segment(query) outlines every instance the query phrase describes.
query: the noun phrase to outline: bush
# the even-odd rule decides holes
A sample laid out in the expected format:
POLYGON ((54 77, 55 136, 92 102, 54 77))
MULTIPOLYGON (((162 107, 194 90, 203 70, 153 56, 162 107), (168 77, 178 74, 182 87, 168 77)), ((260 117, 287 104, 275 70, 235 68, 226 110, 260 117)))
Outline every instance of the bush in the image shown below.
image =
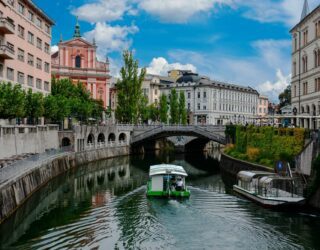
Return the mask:
POLYGON ((247 149, 247 155, 249 160, 252 161, 256 161, 256 160, 258 157, 260 153, 260 152, 259 148, 249 147, 247 149))
MULTIPOLYGON (((285 160, 292 163, 294 156, 300 153, 303 148, 305 136, 308 136, 304 129, 298 128, 291 129, 287 128, 282 128, 276 129, 272 127, 235 126, 235 145, 227 146, 225 153, 242 160, 246 159, 253 162, 273 167, 273 166, 277 160, 285 160)), ((231 134, 232 129, 228 128, 228 132, 231 134)))

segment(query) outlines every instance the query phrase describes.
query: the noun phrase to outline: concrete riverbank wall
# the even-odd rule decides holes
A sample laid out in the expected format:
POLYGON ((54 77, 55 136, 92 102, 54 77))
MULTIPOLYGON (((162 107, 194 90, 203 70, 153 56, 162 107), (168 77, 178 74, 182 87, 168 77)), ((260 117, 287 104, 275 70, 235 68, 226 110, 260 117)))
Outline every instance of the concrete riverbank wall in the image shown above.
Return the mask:
POLYGON ((236 181, 237 173, 243 170, 262 171, 274 172, 273 171, 273 170, 264 166, 243 161, 229 156, 221 152, 220 169, 222 177, 226 183, 226 184, 231 186, 232 185, 236 183, 236 181))
POLYGON ((120 156, 129 155, 130 149, 128 145, 122 146, 104 148, 84 151, 82 152, 67 152, 56 155, 46 160, 40 161, 25 169, 10 167, 6 170, 1 169, 0 186, 0 223, 7 218, 33 194, 37 190, 44 185, 57 176, 71 169, 84 164, 95 161, 120 156))
POLYGON ((59 147, 58 134, 58 125, 46 125, 44 126, 0 126, 0 159, 23 154, 30 153, 42 153, 50 149, 56 149, 59 147))

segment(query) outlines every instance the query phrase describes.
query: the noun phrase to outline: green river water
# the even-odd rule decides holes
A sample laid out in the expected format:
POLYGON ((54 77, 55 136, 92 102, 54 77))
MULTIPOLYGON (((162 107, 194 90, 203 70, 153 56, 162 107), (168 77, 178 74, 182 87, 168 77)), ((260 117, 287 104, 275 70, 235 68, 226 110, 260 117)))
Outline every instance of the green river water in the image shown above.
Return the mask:
POLYGON ((53 180, 35 194, 8 220, 0 225, 0 249, 6 249, 320 249, 320 215, 313 212, 277 212, 265 209, 233 194, 231 189, 226 187, 219 172, 219 163, 215 159, 217 152, 206 154, 183 154, 175 155, 169 154, 132 157, 122 157, 98 162, 79 167, 53 180), (174 163, 184 166, 189 175, 187 183, 191 192, 191 198, 184 200, 162 199, 149 199, 145 196, 149 165, 163 162, 174 163))

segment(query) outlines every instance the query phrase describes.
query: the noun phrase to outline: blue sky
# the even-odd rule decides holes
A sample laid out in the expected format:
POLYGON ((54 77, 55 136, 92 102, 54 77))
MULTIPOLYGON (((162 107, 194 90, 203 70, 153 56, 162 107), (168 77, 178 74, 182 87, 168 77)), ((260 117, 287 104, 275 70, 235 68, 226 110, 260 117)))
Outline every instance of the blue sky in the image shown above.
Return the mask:
MULTIPOLYGON (((289 30, 299 21, 304 0, 136 0, 33 0, 57 23, 53 28, 53 45, 57 45, 61 33, 64 40, 71 39, 75 23, 75 16, 79 16, 82 35, 91 42, 94 37, 99 47, 98 52, 100 59, 104 59, 107 54, 111 62, 111 73, 116 76, 121 66, 121 51, 128 48, 133 50, 142 67, 147 67, 149 73, 165 75, 167 71, 173 68, 190 69, 215 79, 253 87, 260 92, 269 96, 272 100, 276 100, 277 96, 286 86, 290 82, 291 52, 291 41, 289 30)), ((309 0, 310 10, 319 4, 320 0, 309 0)))

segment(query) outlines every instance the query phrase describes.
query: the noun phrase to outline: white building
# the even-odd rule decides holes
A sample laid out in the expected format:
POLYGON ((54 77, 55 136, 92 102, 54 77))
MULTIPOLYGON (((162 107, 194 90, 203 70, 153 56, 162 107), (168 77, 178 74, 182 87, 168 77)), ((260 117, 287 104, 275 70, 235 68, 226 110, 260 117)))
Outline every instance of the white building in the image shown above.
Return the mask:
POLYGON ((187 72, 174 83, 161 84, 161 93, 169 96, 171 89, 176 88, 177 92, 184 91, 186 99, 186 106, 188 110, 188 122, 191 124, 201 124, 224 125, 228 123, 239 123, 243 124, 250 123, 254 123, 257 115, 259 93, 250 87, 230 84, 212 80, 206 77, 202 77, 197 74, 187 72))
POLYGON ((320 126, 319 114, 320 114, 320 39, 320 5, 311 12, 309 12, 308 4, 307 0, 305 0, 300 22, 292 28, 291 32, 292 36, 292 78, 291 82, 292 108, 293 113, 292 120, 293 124, 301 127, 313 129, 318 129, 320 126))

